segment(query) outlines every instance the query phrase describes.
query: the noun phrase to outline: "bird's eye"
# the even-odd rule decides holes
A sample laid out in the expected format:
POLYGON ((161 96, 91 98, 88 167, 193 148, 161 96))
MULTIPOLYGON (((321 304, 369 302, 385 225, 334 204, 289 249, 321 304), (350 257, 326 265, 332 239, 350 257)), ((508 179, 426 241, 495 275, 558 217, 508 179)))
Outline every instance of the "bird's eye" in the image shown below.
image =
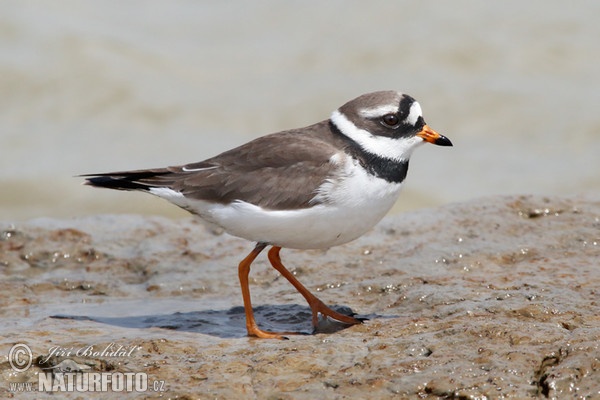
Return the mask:
POLYGON ((382 122, 386 125, 391 127, 396 126, 399 122, 397 115, 393 114, 387 114, 382 117, 382 122))

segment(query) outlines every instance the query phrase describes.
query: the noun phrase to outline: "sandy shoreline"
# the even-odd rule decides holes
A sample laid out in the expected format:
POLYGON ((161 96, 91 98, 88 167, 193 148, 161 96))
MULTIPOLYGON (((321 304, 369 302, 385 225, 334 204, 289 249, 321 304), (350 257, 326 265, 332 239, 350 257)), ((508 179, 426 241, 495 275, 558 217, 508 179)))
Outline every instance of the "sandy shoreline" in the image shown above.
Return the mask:
MULTIPOLYGON (((600 202, 598 198, 525 196, 488 198, 389 217, 362 239, 327 251, 282 251, 283 262, 328 304, 345 306, 370 320, 362 325, 322 334, 291 336, 286 342, 246 338, 236 266, 253 245, 226 235, 215 235, 193 219, 177 220, 153 217, 107 215, 68 220, 41 219, 12 224, 0 221, 0 267, 4 273, 0 291, 0 369, 2 397, 37 398, 36 393, 9 393, 9 382, 36 382, 44 367, 70 359, 95 371, 144 372, 151 381, 164 382, 162 393, 132 393, 139 397, 296 399, 369 397, 378 398, 471 398, 600 397, 600 202), (15 343, 28 344, 34 356, 33 366, 23 373, 15 373, 8 361, 8 352, 15 343)), ((263 328, 310 331, 310 312, 300 296, 269 267, 262 255, 251 272, 251 291, 259 322, 263 328)))

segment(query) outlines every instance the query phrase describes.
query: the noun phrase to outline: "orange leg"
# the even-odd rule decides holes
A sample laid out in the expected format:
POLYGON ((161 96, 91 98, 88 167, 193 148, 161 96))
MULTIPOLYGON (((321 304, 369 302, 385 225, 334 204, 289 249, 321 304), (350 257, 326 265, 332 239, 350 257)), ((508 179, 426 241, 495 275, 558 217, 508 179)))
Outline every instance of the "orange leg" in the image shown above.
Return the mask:
POLYGON ((251 264, 260 253, 266 246, 266 243, 258 243, 252 251, 240 262, 238 270, 244 305, 247 331, 249 336, 254 336, 262 338, 285 339, 284 334, 294 334, 294 332, 270 332, 262 330, 257 326, 252 309, 248 278, 251 264))
MULTIPOLYGON (((318 323, 318 314, 320 313, 325 316, 328 316, 336 320, 346 324, 358 324, 363 322, 359 319, 336 312, 328 307, 301 284, 291 272, 285 268, 281 261, 279 253, 282 247, 273 246, 268 253, 268 257, 273 267, 286 278, 307 301, 312 311, 312 325, 316 330, 318 323)), ((260 251, 265 247, 263 246, 259 251, 260 251)))

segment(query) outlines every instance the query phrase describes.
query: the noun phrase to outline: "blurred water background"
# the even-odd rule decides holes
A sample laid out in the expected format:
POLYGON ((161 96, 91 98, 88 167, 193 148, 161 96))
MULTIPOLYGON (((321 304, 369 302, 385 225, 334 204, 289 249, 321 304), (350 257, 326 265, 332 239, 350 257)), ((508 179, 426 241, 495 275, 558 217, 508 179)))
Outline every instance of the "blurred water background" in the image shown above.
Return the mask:
POLYGON ((336 107, 364 92, 385 89, 400 89, 420 100, 428 124, 454 141, 454 148, 424 146, 413 155, 408 180, 396 210, 414 209, 490 195, 523 193, 546 194, 600 194, 600 3, 595 1, 504 1, 500 2, 448 1, 251 1, 83 1, 75 0, 31 1, 0 1, 0 220, 19 220, 42 216, 66 217, 98 213, 143 213, 182 216, 184 212, 152 196, 96 190, 82 185, 78 174, 174 165, 201 160, 264 134, 310 124, 327 118, 336 107))

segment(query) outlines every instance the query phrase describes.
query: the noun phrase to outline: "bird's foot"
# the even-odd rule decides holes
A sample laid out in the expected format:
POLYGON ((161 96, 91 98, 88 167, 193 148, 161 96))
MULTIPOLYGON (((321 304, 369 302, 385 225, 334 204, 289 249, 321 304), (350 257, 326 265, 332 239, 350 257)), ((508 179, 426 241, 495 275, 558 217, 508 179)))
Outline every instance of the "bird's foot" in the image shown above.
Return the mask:
POLYGON ((286 336, 291 335, 306 335, 306 333, 289 331, 283 332, 276 332, 266 331, 259 328, 255 325, 251 326, 247 326, 248 336, 251 336, 263 339, 268 339, 289 340, 286 336))
POLYGON ((356 318, 352 316, 339 313, 340 312, 335 311, 327 306, 319 299, 315 299, 310 305, 312 312, 312 320, 313 328, 316 329, 318 325, 318 314, 328 317, 345 324, 350 325, 360 324, 367 319, 365 318, 356 318))

